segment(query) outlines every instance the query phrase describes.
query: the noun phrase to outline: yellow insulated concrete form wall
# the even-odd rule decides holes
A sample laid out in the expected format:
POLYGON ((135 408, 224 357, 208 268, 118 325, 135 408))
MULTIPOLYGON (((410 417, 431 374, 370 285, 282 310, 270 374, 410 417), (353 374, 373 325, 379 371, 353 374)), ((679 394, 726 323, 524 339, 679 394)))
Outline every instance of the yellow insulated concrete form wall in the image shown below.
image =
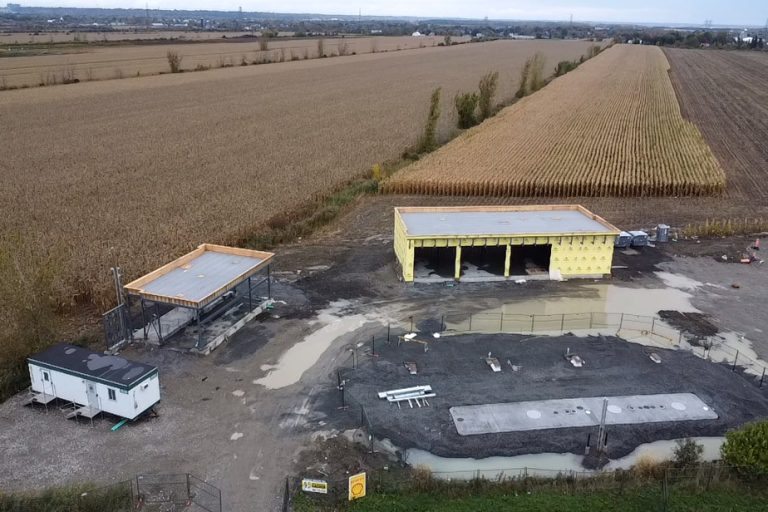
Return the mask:
POLYGON ((460 280, 462 273, 462 249, 469 247, 501 247, 505 249, 503 278, 520 277, 510 273, 510 262, 516 250, 526 246, 550 246, 549 275, 565 278, 585 278, 602 277, 611 273, 614 242, 619 230, 604 220, 578 205, 561 206, 418 208, 395 208, 394 249, 405 281, 414 281, 414 267, 416 250, 420 248, 454 248, 454 279, 460 280), (415 219, 420 214, 438 214, 439 221, 445 222, 442 233, 425 231, 424 226, 410 226, 404 217, 415 219), (486 213, 492 217, 475 217, 485 222, 478 226, 467 224, 471 217, 462 218, 455 215, 469 212, 473 215, 486 213), (453 219, 461 221, 461 226, 452 223, 453 219), (525 228, 530 225, 532 232, 525 232, 525 228), (494 218, 496 224, 487 221, 494 218))

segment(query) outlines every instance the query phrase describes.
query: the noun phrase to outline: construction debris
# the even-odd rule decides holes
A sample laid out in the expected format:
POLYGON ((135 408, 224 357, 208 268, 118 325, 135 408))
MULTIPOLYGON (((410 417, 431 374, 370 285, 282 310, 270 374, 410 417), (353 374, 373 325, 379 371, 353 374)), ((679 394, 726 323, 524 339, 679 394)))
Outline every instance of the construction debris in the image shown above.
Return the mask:
POLYGON ((420 408, 431 406, 426 398, 431 398, 437 396, 432 391, 431 386, 427 385, 412 387, 386 391, 377 393, 380 399, 385 399, 391 403, 396 403, 401 409, 401 402, 407 401, 411 409, 414 403, 420 408))
POLYGON ((415 362, 404 362, 403 364, 408 371, 410 375, 417 375, 418 372, 417 367, 417 363, 415 362))
POLYGON ((569 361, 574 367, 579 368, 584 367, 585 361, 579 356, 570 352, 570 348, 568 347, 565 355, 565 359, 569 361))
POLYGON ((659 364, 661 363, 661 359, 657 353, 653 352, 652 351, 649 355, 650 359, 655 363, 659 364))
POLYGON ((491 370, 493 370, 493 373, 497 373, 501 371, 501 364, 497 358, 493 357, 493 356, 489 351, 488 353, 488 357, 484 358, 487 365, 491 367, 491 370))

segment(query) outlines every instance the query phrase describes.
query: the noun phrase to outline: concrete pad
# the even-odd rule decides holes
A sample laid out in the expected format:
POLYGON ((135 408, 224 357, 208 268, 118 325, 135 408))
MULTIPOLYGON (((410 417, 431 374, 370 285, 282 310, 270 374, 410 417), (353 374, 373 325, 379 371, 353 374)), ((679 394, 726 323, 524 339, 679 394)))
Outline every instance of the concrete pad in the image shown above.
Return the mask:
MULTIPOLYGON (((604 397, 589 397, 587 398, 561 399, 451 407, 450 413, 459 434, 463 436, 493 433, 576 427, 599 426, 604 397)), ((717 419, 717 414, 694 394, 688 393, 669 394, 637 395, 608 397, 608 407, 605 424, 609 425, 717 419)))

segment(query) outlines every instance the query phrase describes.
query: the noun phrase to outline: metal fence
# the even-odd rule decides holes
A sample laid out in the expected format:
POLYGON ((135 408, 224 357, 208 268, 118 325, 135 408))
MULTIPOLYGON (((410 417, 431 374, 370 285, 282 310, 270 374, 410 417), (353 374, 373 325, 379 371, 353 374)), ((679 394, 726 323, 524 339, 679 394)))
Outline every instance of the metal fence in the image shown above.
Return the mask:
POLYGON ((129 512, 136 510, 151 512, 222 512, 222 497, 219 489, 191 474, 156 474, 152 475, 138 475, 133 479, 95 488, 84 486, 72 490, 48 491, 44 497, 32 497, 24 495, 4 495, 0 492, 0 510, 18 511, 47 510, 64 510, 82 512, 129 512))
POLYGON ((627 313, 592 312, 542 315, 531 315, 496 312, 474 313, 476 314, 456 313, 443 314, 438 317, 424 318, 411 317, 390 323, 384 340, 380 338, 371 342, 375 346, 376 342, 397 340, 403 333, 418 330, 445 333, 493 333, 546 335, 589 334, 614 335, 627 340, 658 348, 686 350, 703 359, 730 365, 733 371, 740 368, 753 377, 759 385, 763 386, 768 366, 744 353, 747 347, 720 336, 697 336, 671 326, 659 317, 638 315, 627 313))
MULTIPOLYGON (((531 468, 504 468, 496 470, 494 475, 488 476, 478 474, 468 479, 456 472, 432 472, 419 470, 367 471, 367 494, 415 492, 461 495, 471 494, 502 489, 511 492, 530 492, 553 491, 564 494, 576 494, 597 491, 617 492, 615 498, 620 504, 622 491, 630 494, 635 490, 642 490, 647 500, 648 510, 669 510, 675 503, 683 505, 690 496, 712 490, 737 490, 747 485, 755 489, 768 489, 768 478, 751 479, 748 483, 741 480, 738 467, 705 463, 691 467, 677 468, 663 463, 640 471, 620 470, 605 472, 544 470, 531 468)), ((290 511, 298 494, 304 494, 302 500, 328 506, 339 505, 347 501, 347 479, 325 479, 328 485, 328 494, 302 493, 301 477, 293 476, 286 479, 283 512, 290 511)))

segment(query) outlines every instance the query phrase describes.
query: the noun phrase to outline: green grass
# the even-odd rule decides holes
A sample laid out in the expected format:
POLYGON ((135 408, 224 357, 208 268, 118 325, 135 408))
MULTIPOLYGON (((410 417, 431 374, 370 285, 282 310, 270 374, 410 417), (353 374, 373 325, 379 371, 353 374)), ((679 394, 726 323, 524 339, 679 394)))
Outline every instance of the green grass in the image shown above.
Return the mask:
MULTIPOLYGON (((307 496, 297 496, 294 509, 298 512, 328 510, 346 510, 360 512, 497 512, 506 511, 547 512, 555 511, 578 512, 614 511, 619 512, 650 512, 663 510, 660 486, 653 486, 622 493, 607 491, 584 492, 575 495, 554 491, 527 493, 506 493, 489 491, 482 494, 452 497, 436 493, 406 492, 402 494, 372 494, 343 508, 323 507, 307 496)), ((768 494, 762 491, 755 494, 732 490, 695 493, 671 492, 668 512, 687 512, 768 511, 768 494)))

